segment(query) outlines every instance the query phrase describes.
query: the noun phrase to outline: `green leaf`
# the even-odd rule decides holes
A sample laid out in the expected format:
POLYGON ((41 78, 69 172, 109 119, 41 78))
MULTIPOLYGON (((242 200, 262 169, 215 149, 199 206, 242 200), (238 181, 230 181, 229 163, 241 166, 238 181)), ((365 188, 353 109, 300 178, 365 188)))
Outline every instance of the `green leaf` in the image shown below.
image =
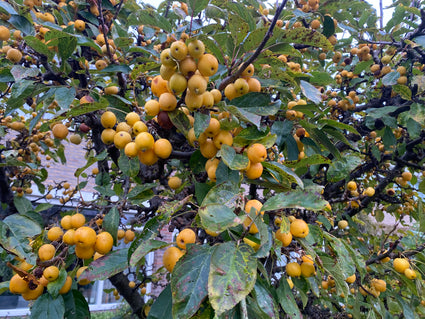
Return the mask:
POLYGON ((256 301, 258 305, 261 310, 267 317, 268 318, 279 318, 279 316, 277 306, 273 297, 269 290, 264 286, 261 281, 257 280, 257 281, 254 287, 254 293, 256 301))
POLYGON ((407 122, 407 129, 409 134, 412 138, 416 138, 420 136, 421 130, 421 124, 416 121, 412 118, 409 118, 407 122))
POLYGON ((412 309, 409 304, 405 301, 401 295, 396 295, 396 297, 399 303, 402 307, 403 309, 403 313, 404 317, 402 318, 411 319, 415 319, 416 317, 412 309))
POLYGON ((331 181, 338 181, 343 179, 347 177, 351 171, 361 164, 361 159, 358 157, 354 155, 349 155, 351 156, 347 156, 342 159, 338 161, 333 161, 329 168, 328 173, 328 179, 331 181))
POLYGON ((118 160, 118 165, 122 172, 126 175, 130 177, 136 177, 139 172, 140 167, 140 163, 137 157, 135 158, 130 158, 127 156, 122 152, 122 153, 118 160))
POLYGON ((114 240, 114 244, 118 243, 117 242, 117 235, 120 219, 120 215, 118 210, 115 206, 110 209, 110 210, 104 217, 102 225, 104 231, 105 231, 109 232, 112 236, 114 240))
POLYGON ((69 58, 77 47, 77 40, 75 37, 69 36, 67 37, 63 37, 59 39, 58 46, 58 53, 62 60, 65 60, 69 58))
POLYGON ((332 258, 327 255, 318 252, 319 257, 322 261, 322 265, 326 272, 330 274, 334 278, 337 291, 338 294, 344 293, 345 296, 347 296, 349 291, 348 288, 347 284, 344 280, 350 275, 345 275, 342 271, 342 270, 338 262, 332 258))
POLYGON ((273 35, 270 39, 268 43, 278 40, 285 43, 303 44, 315 47, 319 47, 328 50, 332 50, 333 46, 327 39, 328 38, 316 31, 302 27, 292 29, 279 29, 275 28, 273 31, 273 35))
POLYGON ((339 151, 328 137, 320 130, 316 128, 313 129, 309 131, 312 139, 316 142, 321 144, 331 152, 337 159, 342 159, 341 155, 339 151))
POLYGON ((200 134, 204 132, 208 127, 210 122, 210 117, 211 119, 209 112, 208 114, 204 114, 199 112, 195 112, 194 117, 194 131, 196 138, 198 138, 200 134))
POLYGON ((222 161, 232 170, 242 170, 248 167, 249 161, 249 159, 245 156, 240 154, 236 154, 235 150, 230 146, 223 144, 222 147, 217 155, 217 156, 221 157, 222 161))
POLYGON ((385 75, 382 79, 382 83, 386 86, 392 86, 396 84, 397 84, 397 80, 400 76, 401 75, 397 72, 393 71, 385 75))
POLYGON ((85 298, 80 291, 76 290, 72 290, 67 293, 63 297, 65 304, 65 314, 64 319, 90 319, 90 313, 88 304, 85 298))
POLYGON ((102 97, 99 102, 93 103, 89 103, 81 105, 76 106, 69 110, 68 109, 67 116, 70 117, 74 117, 85 114, 100 110, 102 110, 107 109, 105 108, 109 106, 109 104, 108 100, 102 97))
POLYGON ((384 134, 383 134, 382 138, 384 145, 387 150, 391 148, 391 146, 396 145, 397 141, 390 127, 386 126, 384 130, 384 134))
POLYGON ((254 286, 256 281, 256 268, 257 270, 256 258, 252 257, 253 249, 249 246, 245 244, 241 244, 237 247, 235 242, 228 242, 217 245, 211 257, 211 263, 208 281, 208 292, 209 300, 217 315, 219 315, 232 308, 250 293, 254 286))
POLYGON ((263 205, 262 210, 266 211, 270 211, 287 208, 294 208, 311 210, 315 211, 324 210, 328 202, 324 200, 319 193, 314 193, 310 191, 305 191, 297 189, 293 191, 282 193, 277 194, 267 200, 263 205))
POLYGON ((410 101, 412 96, 412 93, 409 87, 405 85, 396 84, 392 86, 392 90, 397 93, 404 99, 410 101))
POLYGON ((116 73, 120 72, 128 74, 131 70, 129 67, 129 66, 122 64, 123 65, 112 64, 108 66, 100 71, 98 71, 96 72, 103 73, 116 73))
POLYGON ((306 167, 310 165, 325 164, 330 164, 333 162, 328 158, 318 154, 314 154, 312 155, 304 158, 300 160, 294 161, 285 161, 284 164, 287 167, 291 168, 295 168, 306 167))
POLYGON ((302 92, 308 99, 317 104, 321 103, 322 100, 320 91, 314 86, 308 82, 301 80, 300 83, 301 90, 302 92))
POLYGON ((29 46, 37 52, 44 55, 48 57, 49 61, 53 58, 54 54, 55 53, 51 50, 49 50, 48 46, 40 41, 39 39, 33 36, 26 36, 24 39, 26 44, 29 46))
POLYGON ((33 25, 28 19, 21 15, 12 14, 8 21, 8 22, 13 25, 16 29, 20 30, 23 34, 24 35, 31 35, 35 34, 35 30, 33 25))
POLYGON ((173 301, 172 295, 171 284, 167 285, 154 302, 149 312, 147 319, 173 319, 172 310, 172 299, 173 301))
POLYGON ((279 283, 279 287, 277 289, 277 295, 279 303, 281 306, 283 310, 290 318, 295 319, 301 319, 302 317, 292 291, 289 286, 288 281, 287 283, 286 277, 283 276, 280 281, 279 283))
POLYGON ((34 303, 31 309, 31 314, 30 319, 54 319, 63 318, 65 314, 65 305, 64 300, 61 295, 57 298, 53 298, 50 294, 42 294, 34 303))
POLYGON ((371 59, 367 61, 364 61, 357 63, 354 69, 353 73, 355 74, 359 74, 364 71, 369 69, 372 64, 374 63, 373 59, 371 59))
MULTIPOLYGON (((418 211, 418 218, 417 218, 419 221, 419 231, 421 232, 425 232, 425 212, 422 200, 420 198, 418 201, 417 213, 418 211)), ((422 185, 422 182, 421 183, 422 185)))
POLYGON ((10 71, 10 72, 13 76, 15 81, 18 81, 25 78, 30 77, 36 77, 39 73, 40 72, 38 68, 33 68, 29 67, 29 68, 21 66, 22 65, 14 65, 10 71))
POLYGON ((315 84, 318 85, 326 85, 335 84, 335 80, 326 72, 312 71, 311 73, 312 77, 309 80, 310 82, 315 84))
POLYGON ((324 16, 323 27, 323 32, 322 30, 323 35, 327 38, 331 36, 335 33, 335 26, 333 18, 327 15, 324 16))
POLYGON ((47 288, 47 289, 49 293, 53 298, 57 298, 59 294, 60 289, 62 288, 67 278, 67 272, 63 267, 60 271, 59 276, 55 281, 51 282, 48 283, 47 288))
POLYGON ((150 239, 146 241, 142 241, 138 247, 136 249, 131 256, 130 261, 130 266, 135 267, 142 259, 145 256, 149 253, 158 249, 164 248, 165 247, 169 245, 169 243, 167 242, 157 240, 153 239, 150 239))
POLYGON ((123 249, 115 250, 101 258, 94 261, 90 263, 89 268, 84 271, 80 278, 81 279, 87 279, 91 281, 100 280, 104 280, 128 268, 127 255, 128 257, 128 247, 123 249))
POLYGON ((7 2, 0 2, 0 8, 4 9, 2 11, 6 12, 12 15, 13 14, 15 14, 16 16, 17 13, 13 7, 14 6, 12 6, 7 2))
POLYGON ((76 91, 74 87, 69 87, 71 88, 65 87, 57 87, 55 91, 55 100, 58 104, 61 109, 63 110, 67 110, 73 101, 76 95, 76 91))
POLYGON ((207 245, 206 246, 194 245, 188 245, 187 253, 180 259, 173 270, 171 281, 171 287, 173 294, 173 305, 172 310, 173 314, 173 318, 188 318, 195 314, 204 300, 208 295, 208 279, 210 268, 210 261, 213 248, 207 245))
POLYGON ((252 92, 233 99, 228 103, 236 107, 240 110, 247 112, 252 113, 256 115, 263 116, 273 115, 277 113, 280 109, 281 101, 272 102, 269 94, 262 93, 256 92, 252 92))
POLYGON ((190 10, 194 16, 195 16, 207 7, 209 0, 188 0, 187 2, 189 6, 190 10))
POLYGON ((300 179, 296 173, 295 173, 289 168, 277 162, 263 162, 263 167, 278 181, 282 184, 284 185, 291 186, 292 182, 298 184, 302 189, 304 186, 302 180, 300 179))
POLYGON ((203 227, 212 231, 217 232, 221 232, 231 227, 233 227, 242 223, 242 220, 234 213, 232 209, 222 204, 216 203, 203 206, 199 209, 198 214, 201 219, 201 223, 203 227))
POLYGON ((86 169, 95 163, 99 161, 98 160, 96 157, 90 157, 87 159, 87 163, 82 167, 77 169, 74 174, 75 177, 79 177, 86 169))
POLYGON ((33 207, 31 201, 30 201, 25 197, 21 197, 15 196, 13 199, 14 204, 19 213, 21 213, 22 214, 33 210, 33 207))
POLYGON ((328 119, 321 119, 317 122, 319 123, 327 125, 332 127, 337 128, 344 130, 346 130, 357 135, 361 135, 360 134, 353 126, 343 123, 334 120, 328 119))
POLYGON ((184 112, 179 109, 169 112, 167 112, 170 119, 173 124, 183 135, 187 136, 188 131, 191 127, 189 120, 187 116, 184 112))

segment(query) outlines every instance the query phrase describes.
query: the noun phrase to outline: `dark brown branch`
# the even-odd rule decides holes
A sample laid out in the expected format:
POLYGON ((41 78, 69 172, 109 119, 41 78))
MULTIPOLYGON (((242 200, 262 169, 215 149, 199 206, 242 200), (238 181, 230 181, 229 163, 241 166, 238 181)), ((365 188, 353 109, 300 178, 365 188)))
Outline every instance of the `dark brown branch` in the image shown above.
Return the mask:
POLYGON ((121 272, 109 278, 110 282, 115 286, 119 293, 128 303, 132 309, 134 314, 141 318, 142 318, 142 313, 144 305, 145 304, 142 296, 138 292, 138 288, 129 288, 129 281, 126 275, 121 272))

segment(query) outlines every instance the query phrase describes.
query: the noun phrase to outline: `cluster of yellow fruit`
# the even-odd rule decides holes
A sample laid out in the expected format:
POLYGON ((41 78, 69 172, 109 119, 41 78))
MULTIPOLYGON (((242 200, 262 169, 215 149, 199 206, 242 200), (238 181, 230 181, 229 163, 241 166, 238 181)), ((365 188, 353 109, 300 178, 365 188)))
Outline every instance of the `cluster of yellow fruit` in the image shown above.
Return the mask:
POLYGON ((393 261, 393 266, 396 271, 405 275, 407 278, 412 280, 416 278, 417 277, 416 272, 412 269, 410 267, 409 259, 407 258, 395 258, 393 261))
POLYGON ((186 228, 179 233, 176 238, 176 243, 178 247, 172 246, 168 247, 165 251, 163 255, 163 264, 166 269, 170 272, 172 272, 177 262, 185 253, 187 244, 194 244, 196 241, 196 234, 191 228, 186 228))
POLYGON ((140 118, 139 114, 132 112, 128 113, 125 118, 126 122, 121 122, 116 125, 117 119, 114 113, 110 111, 105 111, 101 117, 101 123, 104 128, 101 135, 102 142, 108 145, 113 144, 119 149, 124 149, 124 153, 129 157, 133 158, 138 156, 140 162, 146 165, 152 165, 156 163, 159 158, 165 159, 169 157, 172 151, 172 144, 166 139, 159 139, 155 141, 154 137, 149 133, 146 125, 140 118))
POLYGON ((297 262, 291 262, 287 263, 285 269, 288 276, 293 277, 298 277, 302 276, 306 278, 313 276, 316 272, 313 259, 310 255, 303 255, 301 261, 301 265, 297 262))
POLYGON ((120 240, 124 239, 124 243, 127 244, 131 242, 135 239, 136 234, 133 230, 129 229, 125 230, 123 229, 119 229, 117 233, 117 237, 119 241, 120 240))
MULTIPOLYGON (((21 61, 23 56, 21 51, 17 48, 14 48, 8 45, 3 45, 2 50, 1 48, 1 53, 5 54, 7 59, 11 61, 13 63, 17 63, 21 61)), ((11 33, 9 29, 5 26, 0 26, 0 40, 3 41, 9 41, 11 38, 11 33)), ((15 41, 14 46, 18 47, 17 46, 19 40, 22 40, 22 35, 20 31, 18 30, 14 30, 12 34, 12 39, 16 40, 15 41)))
POLYGON ((192 111, 204 106, 211 107, 216 103, 221 100, 221 93, 216 89, 209 91, 207 89, 209 77, 215 74, 218 68, 218 62, 214 55, 205 53, 205 47, 202 41, 198 40, 190 40, 187 46, 184 42, 179 40, 173 42, 169 48, 163 50, 160 55, 161 66, 159 75, 154 78, 151 83, 151 89, 153 94, 160 99, 148 101, 144 106, 146 114, 150 116, 156 116, 161 111, 173 111, 177 106, 177 100, 176 96, 180 96, 185 91, 185 96, 184 100, 188 109, 192 111))
MULTIPOLYGON (((14 275, 11 279, 9 283, 9 289, 11 293, 16 294, 20 294, 26 300, 35 300, 43 294, 45 288, 50 282, 54 282, 59 276, 59 268, 53 265, 45 268, 41 277, 38 279, 29 273, 28 273, 34 266, 22 261, 20 265, 18 266, 19 272, 14 275)), ((68 275, 63 285, 59 291, 60 294, 65 294, 71 289, 72 283, 72 278, 68 275)))
POLYGON ((242 96, 250 92, 261 92, 261 83, 257 79, 252 77, 254 73, 254 67, 252 63, 242 72, 241 76, 232 83, 228 84, 225 88, 224 93, 226 97, 230 100, 234 99, 234 98, 242 96))
MULTIPOLYGON (((349 192, 352 197, 359 197, 361 191, 359 192, 357 184, 355 181, 349 181, 346 186, 347 191, 349 192)), ((373 197, 375 194, 375 189, 372 187, 366 187, 361 194, 361 196, 365 197, 373 197)), ((353 208, 358 208, 359 206, 359 200, 355 199, 357 200, 352 200, 347 203, 353 208)))
POLYGON ((113 238, 111 234, 105 231, 96 234, 96 232, 93 228, 83 225, 86 223, 85 216, 79 212, 73 215, 66 215, 61 220, 61 226, 66 232, 64 233, 60 227, 56 226, 51 228, 48 232, 48 239, 52 241, 58 241, 62 238, 62 242, 70 246, 75 245, 75 253, 78 258, 85 259, 91 259, 92 257, 96 260, 106 254, 112 249, 113 243, 113 238))

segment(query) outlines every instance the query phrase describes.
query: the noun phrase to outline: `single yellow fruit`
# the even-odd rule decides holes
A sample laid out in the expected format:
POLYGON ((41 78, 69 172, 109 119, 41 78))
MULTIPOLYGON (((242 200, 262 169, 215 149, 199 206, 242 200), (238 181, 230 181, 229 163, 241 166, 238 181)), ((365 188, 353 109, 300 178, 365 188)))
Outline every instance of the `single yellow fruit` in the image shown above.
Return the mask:
MULTIPOLYGON (((259 212, 260 213, 261 209, 263 205, 261 202, 255 199, 251 200, 249 200, 245 205, 245 211, 248 213, 250 213, 253 207, 257 216, 259 212)), ((262 213, 261 211, 261 215, 264 215, 264 210, 262 213)))
POLYGON ((43 276, 50 282, 55 280, 58 278, 59 274, 59 269, 55 266, 50 266, 46 268, 45 268, 43 272, 43 276))
POLYGON ((26 301, 35 300, 42 295, 43 292, 45 287, 44 286, 40 284, 34 290, 30 290, 30 289, 23 293, 22 292, 22 296, 26 301))
POLYGON ((217 72, 218 66, 218 60, 211 54, 204 54, 199 58, 198 65, 198 69, 200 73, 204 76, 208 77, 213 75, 217 72))
POLYGON ((84 226, 80 227, 75 231, 74 238, 77 246, 82 248, 86 248, 93 247, 96 241, 96 234, 95 230, 87 226, 84 226))
POLYGON ((260 248, 261 245, 245 237, 244 236, 243 241, 250 246, 256 251, 260 248))
POLYGON ((136 122, 140 121, 140 115, 135 112, 131 112, 126 115, 125 119, 128 125, 132 127, 136 122))
POLYGON ((294 262, 289 262, 291 263, 287 263, 286 268, 286 272, 288 276, 293 277, 299 277, 301 274, 301 267, 298 263, 294 262))
POLYGON ((63 229, 67 230, 72 228, 71 215, 66 215, 62 217, 61 221, 61 225, 63 229))
POLYGON ((417 276, 415 271, 409 268, 407 268, 404 272, 404 274, 407 278, 412 280, 416 278, 417 276))
POLYGON ((74 240, 75 231, 74 229, 70 229, 66 231, 62 238, 63 242, 69 245, 75 245, 75 238, 74 240))
POLYGON ((403 180, 408 181, 410 181, 412 178, 412 174, 410 172, 406 171, 402 173, 402 176, 403 180))
POLYGON ((104 129, 101 134, 101 139, 104 144, 108 145, 113 143, 114 141, 114 137, 116 133, 117 132, 113 129, 104 129))
POLYGON ((307 278, 313 276, 315 273, 315 269, 314 264, 313 264, 309 262, 302 262, 300 266, 301 270, 301 272, 302 276, 307 278))
POLYGON ((0 40, 3 41, 8 41, 10 37, 10 30, 6 27, 2 25, 0 27, 0 40))
POLYGON ((309 233, 309 229, 308 225, 304 220, 300 219, 297 219, 291 223, 290 227, 290 231, 294 237, 301 238, 305 238, 309 233))
POLYGON ((9 284, 9 289, 11 293, 16 294, 20 294, 24 293, 29 290, 28 286, 28 282, 23 279, 19 274, 16 274, 10 279, 9 284))
POLYGON ((189 42, 188 47, 188 52, 190 56, 196 59, 197 59, 204 55, 205 50, 205 46, 201 40, 193 40, 189 42))
POLYGON ((290 232, 286 233, 282 233, 280 229, 278 229, 275 233, 275 238, 281 242, 283 247, 286 247, 290 245, 292 241, 292 237, 293 237, 291 233, 290 232))
POLYGON ((356 279, 356 275, 354 274, 352 275, 348 277, 347 277, 345 281, 350 284, 354 283, 356 279))
POLYGON ((186 57, 188 53, 188 49, 185 43, 181 41, 176 41, 172 43, 170 47, 170 54, 175 60, 180 61, 186 58, 186 57))
POLYGON ((255 163, 262 162, 267 158, 267 150, 264 145, 258 143, 254 143, 248 148, 247 155, 251 163, 255 163))
POLYGON ((204 131, 207 137, 214 137, 220 130, 220 123, 217 119, 213 118, 211 118, 208 126, 204 131))
POLYGON ((164 159, 168 158, 171 154, 172 150, 172 146, 169 140, 162 138, 155 141, 154 146, 154 151, 156 155, 160 158, 164 159))
POLYGON ((199 95, 203 94, 206 90, 207 86, 207 81, 204 76, 198 74, 194 74, 196 75, 191 76, 187 83, 187 86, 191 93, 198 95, 199 95))
POLYGON ((48 239, 51 241, 55 241, 59 239, 63 236, 63 230, 59 227, 55 226, 55 227, 50 228, 47 234, 48 239))
POLYGON ((114 127, 117 121, 117 119, 114 113, 110 111, 107 111, 103 113, 101 117, 101 123, 104 128, 108 128, 110 129, 114 127))
POLYGON ((59 291, 59 294, 65 294, 69 292, 72 286, 72 278, 69 276, 67 276, 66 280, 62 287, 59 291))
POLYGON ((113 239, 112 235, 108 232, 104 231, 97 235, 95 244, 94 248, 96 252, 103 255, 107 254, 112 249, 113 243, 113 239))
POLYGON ((79 258, 84 260, 91 259, 93 256, 95 252, 94 248, 93 246, 83 247, 77 245, 75 248, 75 255, 79 258))
POLYGON ((351 191, 355 191, 357 189, 357 185, 355 181, 349 181, 347 184, 347 189, 351 191))
POLYGON ((69 131, 68 130, 67 126, 61 123, 60 123, 53 125, 52 132, 54 137, 59 139, 63 139, 67 136, 69 131))
POLYGON ((160 105, 158 101, 154 100, 150 100, 145 103, 144 108, 145 111, 148 116, 157 116, 160 110, 160 105))
POLYGON ((74 28, 77 30, 81 32, 84 31, 86 26, 84 21, 82 20, 77 19, 76 21, 75 19, 74 28))
POLYGON ((233 143, 233 137, 230 131, 221 130, 218 134, 214 136, 213 140, 214 144, 217 149, 221 149, 222 145, 225 144, 231 146, 233 143))
POLYGON ((364 190, 363 194, 366 196, 371 197, 375 195, 375 189, 372 187, 368 187, 364 190))
POLYGON ((21 61, 22 57, 22 53, 18 49, 12 48, 8 50, 6 56, 7 59, 14 63, 17 63, 21 61))
POLYGON ((160 109, 166 111, 172 111, 176 108, 177 104, 177 100, 174 94, 167 92, 160 94, 159 101, 160 109))
POLYGON ((406 258, 395 258, 393 261, 393 266, 396 271, 400 273, 404 273, 406 269, 408 269, 410 266, 409 260, 406 258))
POLYGON ((243 223, 244 228, 247 229, 249 226, 249 233, 251 234, 255 234, 259 232, 259 231, 255 223, 252 223, 252 221, 251 217, 247 215, 244 220, 243 223))
POLYGON ((193 229, 188 228, 184 229, 177 235, 176 240, 177 246, 182 249, 186 249, 186 245, 189 244, 194 244, 196 241, 196 233, 192 230, 193 229))
POLYGON ((172 176, 174 177, 170 177, 168 181, 168 185, 171 189, 175 190, 182 186, 182 181, 179 177, 175 176, 172 176))
POLYGON ((340 229, 344 229, 348 227, 348 222, 345 220, 340 220, 338 223, 338 228, 340 229))
POLYGON ((166 269, 170 272, 172 272, 177 262, 184 254, 179 248, 173 246, 168 248, 167 249, 163 255, 163 264, 166 269))
POLYGON ((130 242, 134 240, 135 236, 135 232, 133 230, 129 229, 125 231, 125 234, 124 239, 128 242, 130 242))
POLYGON ((117 237, 119 241, 120 240, 125 237, 125 231, 123 229, 119 229, 117 233, 117 237))
POLYGON ((136 284, 134 281, 130 281, 128 285, 130 289, 131 288, 135 288, 136 284))
MULTIPOLYGON (((104 60, 100 59, 96 61, 95 64, 96 69, 100 71, 101 70, 102 70, 108 66, 108 63, 104 60)), ((105 88, 104 91, 104 93, 108 95, 111 94, 117 94, 115 93, 110 93, 110 91, 109 90, 107 94, 107 89, 109 88, 105 88)))
POLYGON ((119 131, 121 132, 117 132, 114 136, 114 145, 119 149, 124 149, 126 145, 132 141, 131 135, 127 132, 123 131, 119 131))
MULTIPOLYGON (((254 73, 254 66, 253 64, 249 64, 244 70, 241 75, 243 77, 251 77, 254 73)), ((240 68, 242 65, 239 66, 239 67, 240 68)))
POLYGON ((41 261, 44 261, 52 259, 54 257, 56 250, 54 246, 50 244, 44 244, 39 248, 38 253, 38 255, 41 261))
POLYGON ((376 279, 376 278, 371 281, 371 286, 375 288, 376 291, 381 292, 385 292, 386 290, 386 283, 385 281, 381 279, 376 279))
POLYGON ((86 222, 85 216, 84 215, 80 213, 77 213, 71 216, 71 224, 72 228, 78 228, 83 226, 86 222))
POLYGON ((246 169, 245 173, 248 179, 255 179, 259 178, 262 174, 263 170, 263 166, 260 161, 257 163, 251 163, 248 169, 246 169))
POLYGON ((139 150, 144 151, 148 150, 153 148, 155 142, 153 137, 150 133, 146 132, 142 132, 136 136, 135 141, 136 144, 139 150))
MULTIPOLYGON (((82 267, 80 267, 77 271, 76 275, 77 281, 83 273, 88 267, 86 266, 82 267)), ((81 285, 88 285, 90 282, 90 280, 86 279, 82 279, 77 282, 81 285)))

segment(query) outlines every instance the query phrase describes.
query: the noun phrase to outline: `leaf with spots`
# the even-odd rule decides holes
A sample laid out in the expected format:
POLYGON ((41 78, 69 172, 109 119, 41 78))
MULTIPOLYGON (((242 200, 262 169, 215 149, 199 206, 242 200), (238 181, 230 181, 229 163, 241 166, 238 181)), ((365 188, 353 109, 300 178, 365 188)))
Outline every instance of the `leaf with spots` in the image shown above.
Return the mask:
POLYGON ((289 286, 288 281, 287 283, 286 277, 282 277, 280 281, 279 286, 277 289, 277 294, 279 302, 283 310, 289 317, 290 318, 297 319, 301 319, 302 317, 292 291, 289 286))
POLYGON ((171 281, 171 285, 173 300, 173 318, 187 318, 195 314, 204 300, 208 295, 208 277, 210 269, 210 261, 213 248, 209 246, 189 245, 186 253, 179 261, 176 265, 173 271, 171 281))
POLYGON ((107 255, 90 263, 89 268, 81 275, 80 279, 87 279, 91 281, 100 280, 104 280, 128 268, 128 264, 127 260, 128 254, 128 247, 123 249, 119 249, 107 254, 107 255))
POLYGON ((215 310, 218 316, 228 310, 231 309, 250 293, 254 286, 256 281, 256 271, 257 267, 256 258, 252 256, 253 250, 250 246, 243 244, 238 246, 233 242, 227 242, 217 246, 211 257, 211 263, 208 281, 208 290, 209 300, 212 306, 215 310))
POLYGON ((295 190, 288 192, 284 193, 280 193, 268 199, 263 205, 262 210, 267 211, 282 209, 287 208, 293 208, 306 209, 316 211, 325 209, 327 202, 321 197, 319 193, 310 191, 295 190))
POLYGON ((302 27, 291 29, 283 30, 285 29, 277 29, 273 30, 273 35, 267 43, 269 45, 274 42, 280 42, 298 44, 309 45, 314 47, 318 47, 329 50, 332 50, 332 45, 324 35, 316 31, 302 27))

